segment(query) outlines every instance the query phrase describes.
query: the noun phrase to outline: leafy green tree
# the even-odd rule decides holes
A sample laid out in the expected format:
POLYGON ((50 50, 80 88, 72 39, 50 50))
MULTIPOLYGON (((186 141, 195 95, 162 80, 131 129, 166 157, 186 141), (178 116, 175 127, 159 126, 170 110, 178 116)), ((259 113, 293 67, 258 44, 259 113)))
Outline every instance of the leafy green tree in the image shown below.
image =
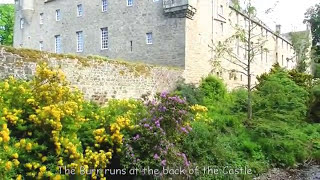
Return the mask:
POLYGON ((308 61, 310 57, 310 49, 309 49, 311 45, 310 38, 310 33, 307 31, 303 31, 299 32, 293 32, 289 33, 290 38, 292 42, 293 46, 294 49, 297 54, 298 60, 298 65, 296 69, 300 72, 305 72, 310 65, 308 61))
POLYGON ((226 69, 230 74, 239 73, 247 77, 247 82, 246 87, 248 92, 247 103, 247 111, 248 120, 252 120, 252 90, 254 89, 254 85, 252 83, 252 78, 253 74, 252 69, 252 65, 255 61, 256 57, 268 51, 265 47, 267 40, 260 31, 256 29, 260 27, 258 23, 256 23, 257 15, 256 8, 252 5, 250 0, 245 5, 244 13, 246 14, 246 21, 244 27, 236 23, 230 22, 236 32, 231 36, 222 42, 220 42, 212 47, 216 53, 216 60, 214 60, 213 65, 216 68, 222 68, 220 64, 223 60, 231 63, 237 66, 237 69, 226 69), (240 50, 243 50, 245 53, 245 57, 240 56, 240 50), (236 42, 237 50, 233 48, 236 42))
POLYGON ((13 37, 14 19, 14 6, 12 5, 7 4, 3 5, 0 5, 0 45, 5 45, 12 46, 13 44, 13 37))
POLYGON ((312 39, 313 53, 313 61, 315 62, 314 69, 314 76, 316 77, 320 77, 320 64, 319 66, 320 60, 320 3, 319 3, 314 6, 308 9, 306 13, 305 14, 305 22, 309 23, 311 26, 312 39))

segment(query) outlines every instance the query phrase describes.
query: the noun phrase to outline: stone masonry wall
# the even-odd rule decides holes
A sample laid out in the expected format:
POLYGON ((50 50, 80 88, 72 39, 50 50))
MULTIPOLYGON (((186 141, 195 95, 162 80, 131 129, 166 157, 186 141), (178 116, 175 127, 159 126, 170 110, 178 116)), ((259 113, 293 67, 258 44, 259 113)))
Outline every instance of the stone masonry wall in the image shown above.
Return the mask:
MULTIPOLYGON (((86 99, 100 102, 104 102, 109 98, 138 98, 147 93, 155 94, 157 92, 174 89, 177 82, 180 78, 183 70, 166 67, 153 66, 141 64, 131 64, 122 62, 94 60, 95 59, 84 61, 85 58, 76 59, 68 58, 62 58, 61 55, 54 57, 47 53, 42 60, 48 62, 49 65, 53 67, 60 67, 65 73, 68 80, 75 86, 82 90, 86 99)), ((38 59, 27 58, 20 55, 9 52, 3 48, 1 48, 0 55, 0 80, 9 76, 14 76, 21 79, 29 79, 34 75, 38 59)), ((19 49, 15 49, 15 51, 19 51, 19 49)), ((35 51, 37 53, 41 52, 35 51)))

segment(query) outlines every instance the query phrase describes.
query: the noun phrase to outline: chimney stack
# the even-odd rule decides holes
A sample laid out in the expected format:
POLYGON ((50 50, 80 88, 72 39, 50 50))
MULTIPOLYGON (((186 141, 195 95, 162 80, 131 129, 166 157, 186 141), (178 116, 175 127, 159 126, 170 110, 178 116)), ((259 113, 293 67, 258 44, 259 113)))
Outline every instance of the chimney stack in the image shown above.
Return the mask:
POLYGON ((276 25, 276 32, 277 34, 281 34, 281 25, 276 25))

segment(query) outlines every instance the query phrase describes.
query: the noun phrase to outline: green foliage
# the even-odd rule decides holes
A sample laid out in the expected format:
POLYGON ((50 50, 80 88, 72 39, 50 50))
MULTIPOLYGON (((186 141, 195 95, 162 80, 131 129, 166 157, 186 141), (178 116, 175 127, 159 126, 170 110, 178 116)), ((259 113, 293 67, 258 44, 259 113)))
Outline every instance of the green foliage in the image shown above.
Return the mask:
POLYGON ((212 76, 208 76, 207 78, 203 79, 201 83, 199 88, 204 97, 204 103, 207 104, 211 104, 222 99, 224 99, 227 93, 227 90, 225 85, 222 80, 216 77, 212 76))
POLYGON ((313 87, 311 92, 312 92, 313 97, 313 101, 311 105, 311 109, 310 116, 313 121, 316 122, 320 123, 320 85, 317 85, 313 87))
POLYGON ((194 85, 192 84, 185 84, 184 82, 180 82, 177 87, 175 91, 175 95, 176 94, 182 97, 185 97, 190 104, 203 104, 203 93, 200 91, 201 90, 194 85))
POLYGON ((4 45, 11 46, 13 45, 13 37, 14 19, 14 5, 5 4, 3 5, 0 4, 0 45, 4 45))
POLYGON ((306 60, 307 61, 309 57, 309 49, 311 45, 311 40, 309 34, 311 34, 307 31, 304 31, 300 32, 293 32, 289 33, 290 38, 292 42, 293 46, 294 49, 297 54, 299 62, 297 68, 298 72, 305 72, 308 66, 310 66, 310 64, 307 64, 306 60))
POLYGON ((263 81, 259 85, 255 94, 257 99, 255 106, 255 114, 259 117, 281 118, 288 121, 299 120, 303 120, 306 116, 307 111, 308 93, 306 90, 296 84, 290 78, 287 72, 282 71, 278 71, 277 73, 271 74, 263 81))

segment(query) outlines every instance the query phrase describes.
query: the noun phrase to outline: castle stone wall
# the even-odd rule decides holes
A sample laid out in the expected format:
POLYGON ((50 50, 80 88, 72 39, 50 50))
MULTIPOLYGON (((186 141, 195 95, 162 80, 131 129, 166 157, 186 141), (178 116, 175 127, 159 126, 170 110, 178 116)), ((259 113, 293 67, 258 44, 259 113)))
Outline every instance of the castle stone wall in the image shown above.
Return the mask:
MULTIPOLYGON (((109 62, 97 60, 89 60, 85 63, 81 60, 67 58, 65 59, 51 58, 44 59, 50 66, 57 67, 61 67, 62 71, 65 72, 68 81, 70 81, 71 85, 75 86, 82 90, 87 100, 92 100, 100 102, 104 102, 109 98, 139 98, 143 95, 149 93, 154 94, 158 92, 171 90, 175 88, 177 82, 180 78, 183 70, 166 67, 154 66, 142 64, 131 64, 120 62, 118 63, 113 61, 109 62)), ((30 79, 35 73, 37 65, 37 61, 24 58, 18 55, 6 51, 2 47, 0 54, 0 80, 9 76, 13 76, 20 79, 30 79)))

